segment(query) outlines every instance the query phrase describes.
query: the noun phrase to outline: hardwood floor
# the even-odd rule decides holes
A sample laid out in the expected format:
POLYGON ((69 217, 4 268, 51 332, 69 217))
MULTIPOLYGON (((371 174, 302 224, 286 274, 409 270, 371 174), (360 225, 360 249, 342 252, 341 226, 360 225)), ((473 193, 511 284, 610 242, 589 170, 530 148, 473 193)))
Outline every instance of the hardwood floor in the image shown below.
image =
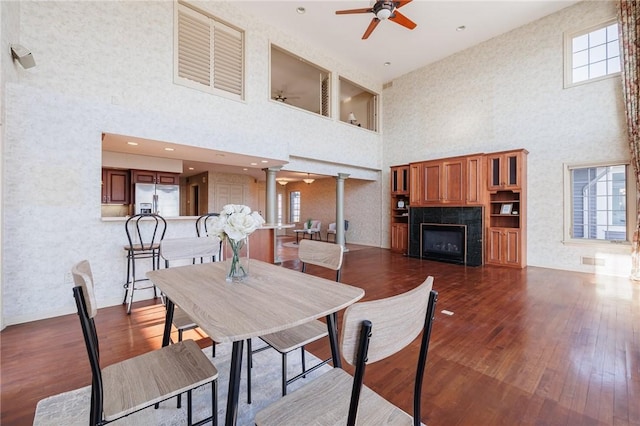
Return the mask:
MULTIPOLYGON (((358 247, 345 255, 342 282, 362 287, 366 292, 365 300, 393 295, 418 285, 428 274, 435 277, 434 288, 440 293, 426 369, 422 406, 422 422, 431 425, 640 425, 640 284, 624 279, 531 267, 521 270, 486 266, 473 268, 408 258, 382 249, 358 247), (452 311, 453 315, 442 314, 443 310, 452 311)), ((1 425, 31 425, 37 401, 47 396, 88 385, 91 376, 77 315, 67 316, 8 327, 1 332, 1 425)), ((163 308, 152 301, 134 303, 132 314, 127 317, 125 305, 101 309, 96 321, 101 343, 101 356, 104 365, 160 347, 163 322, 163 308)), ((417 340, 403 353, 367 367, 365 383, 407 412, 411 413, 415 359, 419 344, 417 340)), ((284 267, 300 268, 294 253, 283 250, 284 267)), ((319 342, 308 347, 320 357, 330 355, 326 344, 319 342)), ((192 333, 203 347, 210 344, 208 338, 192 333)), ((307 272, 322 275, 326 272, 309 267, 307 272)))

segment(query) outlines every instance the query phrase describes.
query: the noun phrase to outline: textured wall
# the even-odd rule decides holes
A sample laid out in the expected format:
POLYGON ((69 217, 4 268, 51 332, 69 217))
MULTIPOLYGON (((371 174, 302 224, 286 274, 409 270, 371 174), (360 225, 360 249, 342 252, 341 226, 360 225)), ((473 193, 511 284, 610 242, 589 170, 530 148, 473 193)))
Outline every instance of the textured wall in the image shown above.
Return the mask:
MULTIPOLYGON (((382 87, 365 74, 340 65, 327 53, 316 51, 253 19, 238 14, 231 5, 220 1, 201 3, 219 17, 247 31, 247 86, 245 102, 233 101, 173 84, 173 1, 146 2, 21 1, 19 11, 19 25, 5 25, 10 14, 2 14, 2 30, 15 28, 8 38, 15 37, 32 50, 38 66, 27 71, 17 69, 18 78, 4 86, 6 117, 3 163, 5 167, 3 186, 3 313, 6 325, 73 312, 75 308, 67 275, 72 265, 85 257, 91 261, 95 274, 99 306, 120 304, 126 264, 122 247, 126 240, 123 223, 100 220, 101 132, 109 132, 270 158, 288 160, 292 154, 303 160, 307 171, 333 175, 346 171, 369 180, 382 167, 381 135, 269 101, 268 85, 269 41, 333 70, 336 83, 340 73, 375 91, 382 87)), ((193 234, 192 220, 171 221, 167 237, 193 234)), ((358 199, 380 199, 380 186, 375 184, 357 187, 358 199)), ((249 204, 261 203, 257 185, 247 184, 249 204)), ((363 235, 363 242, 380 242, 380 226, 369 229, 374 235, 363 235)), ((382 210, 378 202, 367 214, 380 219, 382 210)), ((149 291, 140 293, 140 297, 150 297, 149 291)))
POLYGON ((597 24, 615 16, 615 2, 585 1, 404 76, 394 81, 392 87, 383 91, 385 109, 384 120, 384 170, 388 179, 388 166, 416 161, 466 154, 524 148, 528 150, 528 265, 584 271, 597 271, 591 266, 581 265, 581 256, 607 257, 606 265, 596 272, 628 274, 629 248, 609 244, 589 247, 563 244, 563 164, 628 159, 620 79, 616 77, 567 89, 563 89, 563 33, 597 24))

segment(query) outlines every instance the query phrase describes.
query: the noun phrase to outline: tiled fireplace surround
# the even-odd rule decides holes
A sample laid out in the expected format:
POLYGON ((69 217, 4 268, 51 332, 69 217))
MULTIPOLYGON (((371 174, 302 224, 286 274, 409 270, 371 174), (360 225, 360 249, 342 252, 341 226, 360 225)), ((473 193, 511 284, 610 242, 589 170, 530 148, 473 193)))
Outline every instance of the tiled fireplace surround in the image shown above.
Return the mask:
POLYGON ((482 265, 483 241, 483 207, 411 207, 409 215, 409 247, 408 252, 410 257, 421 258, 421 253, 420 242, 421 224, 426 223, 467 225, 467 233, 466 252, 467 266, 478 266, 482 265))

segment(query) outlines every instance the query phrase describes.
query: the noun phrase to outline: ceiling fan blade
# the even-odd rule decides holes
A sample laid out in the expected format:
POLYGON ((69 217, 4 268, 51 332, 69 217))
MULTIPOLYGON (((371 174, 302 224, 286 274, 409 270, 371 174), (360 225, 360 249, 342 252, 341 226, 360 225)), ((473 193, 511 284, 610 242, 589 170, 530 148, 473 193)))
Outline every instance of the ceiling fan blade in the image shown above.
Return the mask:
POLYGON ((413 0, 406 0, 402 1, 396 1, 395 4, 395 9, 400 8, 407 4, 411 2, 413 0))
POLYGON ((413 29, 418 25, 412 21, 408 18, 396 10, 392 16, 388 18, 388 19, 409 29, 413 29))
POLYGON ((366 13, 373 12, 373 9, 371 8, 362 8, 360 9, 341 10, 334 13, 339 14, 349 14, 366 13))
POLYGON ((380 21, 379 19, 374 17, 366 30, 362 37, 363 40, 368 38, 369 36, 373 31, 376 27, 380 21))

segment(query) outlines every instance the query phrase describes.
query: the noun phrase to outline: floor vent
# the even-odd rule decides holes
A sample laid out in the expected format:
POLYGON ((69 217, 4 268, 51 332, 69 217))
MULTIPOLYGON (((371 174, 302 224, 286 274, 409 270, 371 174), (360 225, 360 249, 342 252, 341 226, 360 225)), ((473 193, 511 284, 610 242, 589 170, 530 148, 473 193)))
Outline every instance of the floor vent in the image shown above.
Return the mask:
POLYGON ((605 259, 603 258, 589 257, 582 257, 581 259, 581 263, 585 265, 602 266, 606 265, 605 264, 605 259))

